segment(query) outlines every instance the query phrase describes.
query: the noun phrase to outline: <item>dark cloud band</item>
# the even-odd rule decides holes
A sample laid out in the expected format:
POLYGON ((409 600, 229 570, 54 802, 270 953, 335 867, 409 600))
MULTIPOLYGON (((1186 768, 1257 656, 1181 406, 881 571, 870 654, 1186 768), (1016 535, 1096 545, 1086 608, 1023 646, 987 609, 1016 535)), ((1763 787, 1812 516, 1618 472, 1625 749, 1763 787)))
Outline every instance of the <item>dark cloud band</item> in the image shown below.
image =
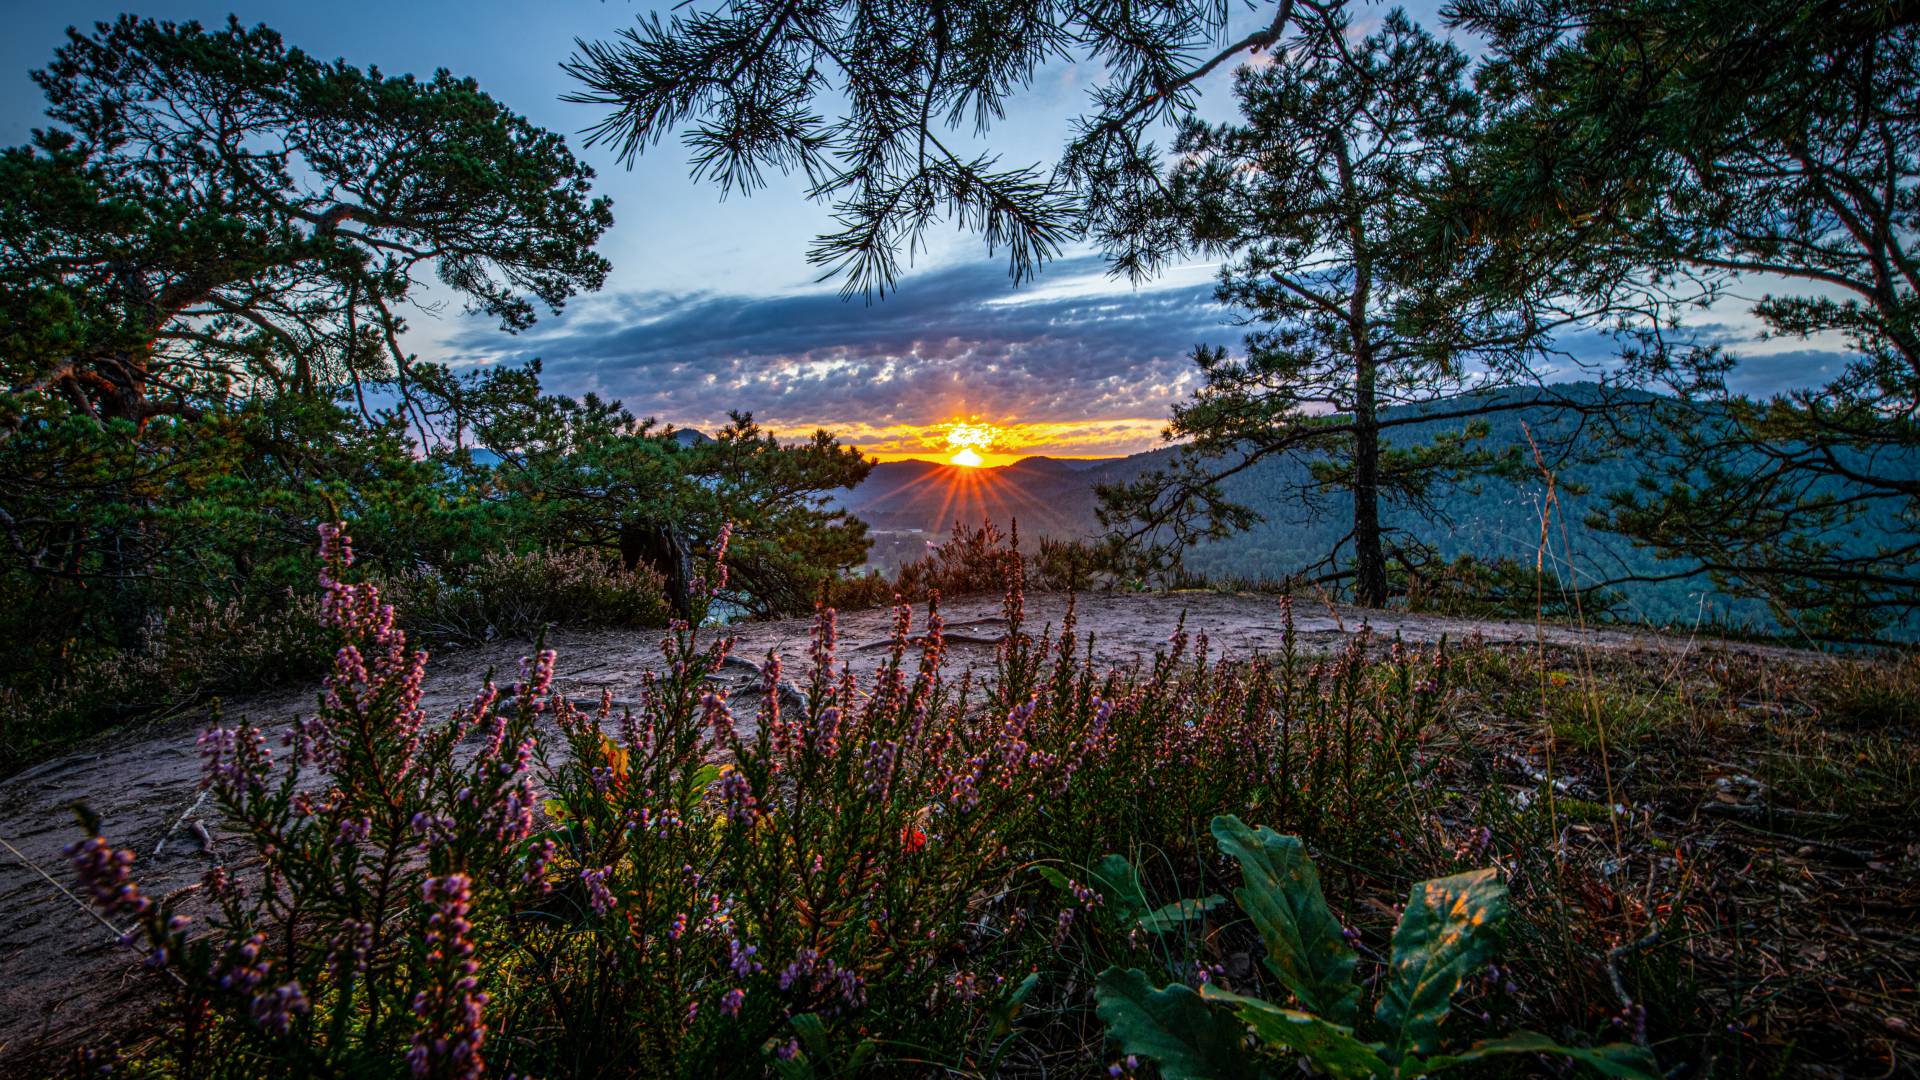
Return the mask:
POLYGON ((1090 257, 1056 264, 1042 288, 1014 294, 998 266, 971 264, 921 274, 907 280, 899 292, 874 305, 842 301, 833 293, 778 296, 631 294, 598 298, 515 339, 475 328, 455 335, 450 358, 456 363, 543 360, 548 386, 565 394, 591 390, 623 400, 632 411, 685 424, 708 425, 739 408, 780 426, 927 424, 964 414, 1041 423, 1163 416, 1195 383, 1188 354, 1195 343, 1237 340, 1205 282, 1129 290, 1118 284, 1059 289, 1062 279, 1081 284, 1100 269, 1090 257))

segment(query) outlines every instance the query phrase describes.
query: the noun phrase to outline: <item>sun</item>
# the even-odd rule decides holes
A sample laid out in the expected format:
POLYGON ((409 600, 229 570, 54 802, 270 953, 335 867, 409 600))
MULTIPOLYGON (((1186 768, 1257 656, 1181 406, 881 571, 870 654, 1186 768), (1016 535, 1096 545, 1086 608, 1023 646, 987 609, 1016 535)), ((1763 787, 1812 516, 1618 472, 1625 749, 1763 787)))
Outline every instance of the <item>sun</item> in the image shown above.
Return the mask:
POLYGON ((954 451, 948 459, 949 464, 962 467, 975 468, 985 466, 986 460, 979 451, 992 449, 1001 439, 1002 432, 994 425, 976 422, 953 423, 946 431, 946 441, 948 448, 954 451))

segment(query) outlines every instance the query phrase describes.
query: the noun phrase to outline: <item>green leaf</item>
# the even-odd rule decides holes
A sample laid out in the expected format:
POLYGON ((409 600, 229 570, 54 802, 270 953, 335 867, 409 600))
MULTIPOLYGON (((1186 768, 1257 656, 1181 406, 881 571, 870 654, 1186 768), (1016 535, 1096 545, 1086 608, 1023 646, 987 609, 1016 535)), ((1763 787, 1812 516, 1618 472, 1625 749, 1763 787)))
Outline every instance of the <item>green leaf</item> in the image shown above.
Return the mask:
POLYGON ((1358 1012, 1359 990, 1352 977, 1358 958, 1343 936, 1343 928, 1327 907, 1314 867, 1298 837, 1283 836, 1263 827, 1253 831, 1232 814, 1215 817, 1210 828, 1223 852, 1239 860, 1246 884, 1233 895, 1261 934, 1267 948, 1266 964, 1308 1010, 1339 1024, 1351 1026, 1358 1012))
POLYGON ((1201 919, 1204 915, 1225 903, 1224 898, 1216 894, 1197 899, 1186 899, 1165 905, 1139 917, 1138 924, 1141 928, 1158 933, 1177 929, 1186 924, 1201 919))
POLYGON ((1032 972, 1003 998, 988 1009, 992 1024, 989 1040, 998 1039, 1012 1032, 1015 1019, 1027 998, 1039 984, 1040 976, 1038 972, 1032 972))
POLYGON ((1151 908, 1136 867, 1124 855, 1110 854, 1090 868, 1090 884, 1102 894, 1111 917, 1124 927, 1130 927, 1151 908))
POLYGON ((1368 1077, 1390 1075, 1392 1070, 1380 1057, 1381 1044, 1368 1044, 1356 1038, 1351 1028, 1331 1023, 1307 1013, 1281 1007, 1260 999, 1236 994, 1213 985, 1202 987, 1201 996, 1205 1002, 1228 1006, 1268 1045, 1287 1049, 1303 1055, 1321 1072, 1340 1077, 1368 1077))
POLYGON ((1168 1080, 1253 1080, 1268 1075, 1243 1047, 1245 1025, 1229 1015, 1210 1009, 1195 991, 1177 983, 1160 990, 1153 989, 1144 973, 1137 969, 1108 968, 1099 975, 1095 989, 1096 1011, 1123 1052, 1153 1059, 1168 1080))
POLYGON ((1466 979, 1485 965, 1493 950, 1508 909, 1507 890, 1491 868, 1415 884, 1394 938, 1388 981, 1375 1015, 1390 1031, 1390 1056, 1397 1061, 1406 1056, 1426 1056, 1439 1046, 1438 1026, 1450 1010, 1452 997, 1466 979))
POLYGON ((1422 1072, 1436 1073, 1463 1063, 1481 1060, 1497 1054, 1548 1054, 1565 1057, 1588 1066, 1601 1075, 1636 1080, 1655 1080, 1661 1075, 1653 1055, 1642 1047, 1619 1043, 1590 1048, 1567 1047, 1540 1033, 1520 1030, 1502 1038, 1484 1040, 1457 1054, 1435 1056, 1422 1063, 1422 1072))
POLYGON ((702 802, 708 790, 720 777, 721 770, 718 765, 708 764, 702 766, 689 775, 686 785, 682 792, 681 805, 680 809, 684 817, 691 818, 702 802))
POLYGON ((828 1035, 823 1021, 817 1014, 809 1012, 796 1015, 791 1018, 790 1023, 803 1047, 810 1054, 825 1060, 829 1056, 831 1047, 828 1035))

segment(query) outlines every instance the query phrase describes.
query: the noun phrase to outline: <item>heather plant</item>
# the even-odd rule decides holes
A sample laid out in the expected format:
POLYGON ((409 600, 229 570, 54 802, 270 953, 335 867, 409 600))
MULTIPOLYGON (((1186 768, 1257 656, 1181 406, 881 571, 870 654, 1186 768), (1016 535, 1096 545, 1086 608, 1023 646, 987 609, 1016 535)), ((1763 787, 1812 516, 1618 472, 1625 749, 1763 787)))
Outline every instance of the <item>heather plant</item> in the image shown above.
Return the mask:
MULTIPOLYGON (((1011 536, 990 520, 972 528, 956 520, 948 539, 938 544, 928 540, 925 554, 902 564, 890 577, 876 571, 832 577, 822 583, 820 599, 844 610, 876 607, 903 600, 923 603, 936 594, 951 597, 1006 592, 1012 573, 1019 572, 1024 583, 1029 560, 1019 552, 1017 521, 1011 525, 1011 536)), ((1046 572, 1037 559, 1033 563, 1041 588, 1072 591, 1071 585, 1046 572)), ((1042 539, 1041 551, 1049 550, 1052 541, 1042 539)))
POLYGON ((899 594, 892 579, 877 571, 869 569, 865 571, 830 577, 822 583, 819 601, 822 606, 830 606, 842 611, 867 609, 890 605, 899 594))
POLYGON ((1566 1057, 1611 1077, 1655 1076, 1654 1061, 1644 1049, 1623 1043, 1591 1048, 1566 1047, 1543 1035, 1523 1030, 1443 1054, 1442 1026, 1456 993, 1490 961, 1508 911, 1507 890, 1492 870, 1479 870, 1414 885, 1392 940, 1390 960, 1381 974, 1373 1019, 1382 1039, 1368 1040, 1358 1033, 1364 985, 1354 977, 1361 962, 1350 935, 1328 908, 1313 864, 1299 838, 1247 827, 1238 817, 1217 817, 1210 828, 1222 852, 1238 860, 1246 883, 1234 895, 1266 946, 1266 969, 1300 1007, 1288 1008, 1259 997, 1234 992, 1203 976, 1198 991, 1178 982, 1156 990, 1143 970, 1113 968, 1101 973, 1096 993, 1099 1014, 1124 1053, 1152 1058, 1168 1079, 1273 1076, 1287 1057, 1297 1058, 1323 1074, 1346 1077, 1412 1077, 1429 1075, 1501 1055, 1566 1057), (1258 1045, 1249 1050, 1244 1035, 1250 1028, 1258 1045))
POLYGON ((1004 533, 991 520, 970 528, 956 519, 948 540, 939 544, 929 543, 927 555, 901 566, 894 583, 894 591, 908 600, 923 600, 935 592, 951 596, 1005 591, 1013 564, 1025 561, 1019 553, 1018 523, 1013 522, 1010 533, 1004 533))
MULTIPOLYGON (((1001 685, 970 709, 971 679, 947 680, 937 598, 915 646, 910 608, 898 606, 889 657, 864 684, 837 657, 834 613, 820 612, 801 686, 785 678, 779 656, 765 658, 753 717, 741 720, 710 678, 727 662, 730 639, 705 640, 699 624, 675 623, 662 645, 667 670, 644 681, 635 707, 585 709, 553 693, 554 653, 541 650, 510 689, 487 685, 446 723, 429 725, 419 701, 427 654, 411 649, 376 587, 343 581, 352 556, 344 532, 324 529, 321 620, 341 642, 315 716, 289 727, 278 763, 260 728, 215 726, 201 738, 206 786, 249 860, 212 869, 198 890, 157 902, 132 881, 132 856, 93 834, 70 850, 81 883, 106 916, 131 918, 151 965, 171 974, 204 1023, 181 1030, 171 1060, 269 1061, 287 1073, 408 1070, 415 1076, 475 1076, 494 1052, 542 1073, 712 1074, 751 1061, 823 1060, 838 1039, 864 1045, 855 1025, 924 1023, 926 1006, 994 1005, 997 979, 962 962, 972 899, 1006 874, 1009 842, 1028 836, 1084 760, 1100 754, 1109 709, 1095 697, 1065 716, 1046 712, 1029 685, 1039 649, 1021 630, 1016 574, 1001 685), (207 913, 186 910, 193 892, 207 913)), ((698 592, 709 599, 725 588, 725 533, 698 592)))
POLYGON ((477 1075, 484 1059, 487 996, 477 955, 538 865, 539 849, 529 846, 537 797, 532 765, 536 719, 549 708, 553 655, 545 651, 528 664, 523 680, 504 695, 490 682, 446 724, 429 726, 419 701, 427 653, 411 650, 376 587, 341 580, 353 557, 346 534, 331 525, 322 529, 321 621, 340 642, 315 715, 288 728, 278 762, 264 732, 248 723, 210 728, 200 739, 204 785, 249 857, 247 869, 217 864, 197 889, 161 901, 143 894, 129 876, 131 856, 93 835, 70 850, 79 881, 106 915, 131 917, 150 964, 171 974, 206 1025, 186 1025, 172 1050, 178 1064, 227 1055, 229 1065, 260 1056, 290 1074, 350 1071, 383 1059, 404 1060, 415 1076, 477 1075), (184 911, 185 897, 197 891, 204 919, 184 911))
MULTIPOLYGON (((820 611, 799 683, 787 680, 780 657, 764 658, 753 717, 743 719, 707 678, 727 660, 728 639, 701 645, 697 628, 679 628, 666 641, 667 673, 644 682, 639 712, 610 725, 606 706, 592 718, 563 705, 555 714, 569 753, 553 772, 554 866, 571 891, 551 904, 555 915, 524 930, 529 953, 564 951, 596 972, 590 1015, 575 1016, 568 1028, 585 1036, 539 1067, 571 1072, 582 1061, 630 1061, 640 1072, 709 1075, 767 1047, 776 1063, 871 1055, 858 1030, 930 1006, 966 1010, 994 981, 959 961, 974 896, 1004 875, 1008 848, 1064 790, 1079 761, 1098 751, 1105 714, 1099 703, 1040 725, 1041 704, 1031 695, 1004 708, 970 708, 971 681, 948 682, 936 596, 916 649, 910 608, 898 605, 888 657, 864 684, 837 657, 835 613, 820 611)), ((569 991, 551 981, 555 1000, 569 991)))
POLYGON ((1428 750, 1454 662, 1444 643, 1425 651, 1390 642, 1382 659, 1372 634, 1362 631, 1330 658, 1303 651, 1295 631, 1291 599, 1281 597, 1282 647, 1276 654, 1232 659, 1214 656, 1207 634, 1189 632, 1182 621, 1146 669, 1096 680, 1090 665, 1076 657, 1076 630, 1071 618, 1048 646, 1052 654, 1048 678, 1055 694, 1100 692, 1112 708, 1108 751, 1079 778, 1062 812, 1072 824, 1060 831, 1069 858, 1085 864, 1104 852, 1145 841, 1183 845, 1190 856, 1220 807, 1238 807, 1278 816, 1317 842, 1352 854, 1406 827, 1411 794, 1424 784, 1435 757, 1428 750))

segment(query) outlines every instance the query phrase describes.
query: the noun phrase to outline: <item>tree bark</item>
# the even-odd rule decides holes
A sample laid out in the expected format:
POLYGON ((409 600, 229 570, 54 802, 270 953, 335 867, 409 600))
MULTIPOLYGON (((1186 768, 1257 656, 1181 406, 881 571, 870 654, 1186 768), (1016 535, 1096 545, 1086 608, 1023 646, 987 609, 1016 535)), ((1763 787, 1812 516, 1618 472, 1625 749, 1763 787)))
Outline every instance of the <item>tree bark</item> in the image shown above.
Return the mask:
POLYGON ((669 603, 681 619, 692 619, 691 589, 691 555, 686 544, 672 527, 642 522, 629 522, 622 526, 619 539, 623 563, 628 571, 633 571, 643 562, 664 576, 669 603))
POLYGON ((1366 607, 1384 607, 1387 601, 1386 570, 1379 515, 1379 432, 1374 382, 1374 363, 1363 346, 1356 354, 1355 438, 1352 485, 1353 509, 1353 533, 1356 561, 1354 593, 1355 602, 1366 607))

